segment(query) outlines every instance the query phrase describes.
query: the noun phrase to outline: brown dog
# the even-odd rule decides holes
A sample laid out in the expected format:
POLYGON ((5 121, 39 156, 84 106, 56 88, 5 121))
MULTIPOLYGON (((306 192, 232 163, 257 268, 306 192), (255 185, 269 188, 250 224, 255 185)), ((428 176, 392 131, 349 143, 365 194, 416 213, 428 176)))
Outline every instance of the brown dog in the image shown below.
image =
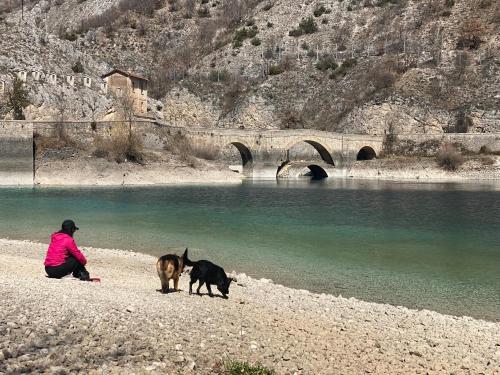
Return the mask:
POLYGON ((163 256, 159 258, 156 264, 157 273, 160 278, 161 282, 161 293, 169 293, 169 283, 170 279, 174 279, 174 291, 178 291, 178 283, 180 275, 183 271, 186 264, 185 260, 187 259, 188 249, 186 248, 185 252, 181 257, 173 254, 168 254, 163 256))

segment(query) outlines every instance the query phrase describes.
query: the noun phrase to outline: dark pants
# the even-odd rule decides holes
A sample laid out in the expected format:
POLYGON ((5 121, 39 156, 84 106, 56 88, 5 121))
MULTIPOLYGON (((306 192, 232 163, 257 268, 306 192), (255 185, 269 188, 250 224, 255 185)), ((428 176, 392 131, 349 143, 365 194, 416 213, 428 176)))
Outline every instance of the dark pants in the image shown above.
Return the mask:
POLYGON ((45 266, 46 272, 49 278, 54 278, 59 279, 69 274, 73 274, 73 276, 82 280, 89 280, 89 274, 84 266, 76 260, 76 258, 69 256, 64 263, 58 266, 45 266))

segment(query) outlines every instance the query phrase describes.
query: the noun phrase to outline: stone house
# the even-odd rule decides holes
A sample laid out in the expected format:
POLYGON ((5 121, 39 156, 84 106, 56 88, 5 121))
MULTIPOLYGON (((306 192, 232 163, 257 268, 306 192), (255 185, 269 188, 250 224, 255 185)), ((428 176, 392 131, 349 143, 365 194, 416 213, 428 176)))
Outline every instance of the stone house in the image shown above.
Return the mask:
POLYGON ((117 69, 114 69, 101 77, 106 84, 107 90, 114 94, 118 98, 123 97, 123 95, 130 95, 133 102, 134 113, 139 115, 147 113, 147 91, 148 79, 145 78, 136 74, 117 69))

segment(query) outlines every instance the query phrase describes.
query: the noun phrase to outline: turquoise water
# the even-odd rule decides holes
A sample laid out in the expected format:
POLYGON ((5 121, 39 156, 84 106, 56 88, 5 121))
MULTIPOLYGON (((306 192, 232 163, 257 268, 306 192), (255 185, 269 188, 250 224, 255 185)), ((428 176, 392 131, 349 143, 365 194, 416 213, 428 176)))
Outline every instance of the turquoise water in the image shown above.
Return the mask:
POLYGON ((449 184, 406 184, 350 181, 314 183, 247 183, 240 186, 191 186, 144 188, 57 189, 53 188, 18 189, 0 189, 0 237, 48 242, 50 233, 56 230, 64 218, 74 218, 81 229, 76 237, 79 246, 115 247, 159 255, 188 246, 193 259, 208 258, 223 266, 227 271, 236 270, 259 278, 264 277, 292 287, 417 308, 426 308, 442 312, 500 321, 500 192, 497 186, 480 186, 449 184))

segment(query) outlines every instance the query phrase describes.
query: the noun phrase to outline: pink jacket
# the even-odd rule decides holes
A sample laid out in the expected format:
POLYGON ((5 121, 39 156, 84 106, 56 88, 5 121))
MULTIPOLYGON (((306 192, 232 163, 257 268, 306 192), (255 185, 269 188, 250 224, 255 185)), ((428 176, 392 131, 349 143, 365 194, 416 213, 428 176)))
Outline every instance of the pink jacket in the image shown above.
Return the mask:
POLYGON ((85 257, 78 248, 73 238, 67 234, 63 233, 56 232, 51 235, 51 242, 47 251, 44 263, 45 266, 58 266, 64 263, 67 258, 71 255, 83 265, 84 265, 88 262, 85 257))

